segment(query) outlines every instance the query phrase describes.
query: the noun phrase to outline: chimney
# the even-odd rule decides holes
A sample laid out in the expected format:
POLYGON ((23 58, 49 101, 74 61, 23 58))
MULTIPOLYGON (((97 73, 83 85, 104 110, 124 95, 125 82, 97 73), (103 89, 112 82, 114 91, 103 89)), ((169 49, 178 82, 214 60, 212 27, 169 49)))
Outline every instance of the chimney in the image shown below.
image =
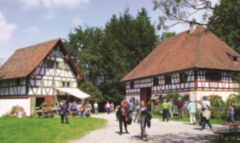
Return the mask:
POLYGON ((197 28, 197 24, 193 22, 190 22, 189 25, 189 33, 192 34, 195 30, 197 28))

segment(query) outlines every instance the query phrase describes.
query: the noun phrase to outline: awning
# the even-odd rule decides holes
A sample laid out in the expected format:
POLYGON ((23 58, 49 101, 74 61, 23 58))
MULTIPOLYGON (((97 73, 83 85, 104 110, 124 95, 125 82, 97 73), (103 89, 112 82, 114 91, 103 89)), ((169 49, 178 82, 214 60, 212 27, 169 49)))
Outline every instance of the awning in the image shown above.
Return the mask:
POLYGON ((77 88, 57 88, 58 91, 66 93, 81 99, 84 99, 90 97, 90 95, 84 92, 77 88))

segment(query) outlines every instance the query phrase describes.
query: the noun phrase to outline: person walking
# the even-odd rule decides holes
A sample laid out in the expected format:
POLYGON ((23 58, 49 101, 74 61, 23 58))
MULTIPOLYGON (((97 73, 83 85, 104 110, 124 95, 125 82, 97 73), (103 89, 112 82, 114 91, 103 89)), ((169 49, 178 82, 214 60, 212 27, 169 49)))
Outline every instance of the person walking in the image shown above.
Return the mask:
POLYGON ((94 113, 97 114, 98 112, 98 103, 96 101, 93 106, 94 108, 94 113))
POLYGON ((114 113, 115 106, 113 102, 111 102, 110 105, 110 113, 114 113))
POLYGON ((171 98, 168 103, 169 107, 169 112, 170 118, 173 118, 173 100, 171 98))
POLYGON ((122 132, 122 127, 124 124, 125 132, 128 133, 129 133, 127 129, 127 124, 128 120, 127 109, 124 105, 124 103, 122 100, 120 107, 119 105, 119 109, 117 111, 117 116, 119 123, 119 127, 120 131, 119 134, 122 135, 123 131, 122 132))
POLYGON ((61 123, 64 123, 64 121, 65 119, 65 123, 67 123, 68 124, 69 123, 68 116, 69 111, 68 108, 66 101, 67 100, 63 100, 63 102, 62 100, 59 106, 60 109, 61 123))
POLYGON ((183 113, 184 101, 179 97, 177 101, 178 117, 179 118, 183 118, 183 113))
POLYGON ((105 105, 105 109, 108 114, 110 114, 110 103, 108 101, 105 105))
POLYGON ((149 128, 151 124, 151 116, 147 107, 144 101, 141 101, 140 106, 141 107, 137 109, 137 111, 134 121, 135 123, 137 119, 138 124, 139 123, 140 123, 141 137, 143 140, 147 140, 146 126, 147 124, 149 128))
POLYGON ((132 120, 132 115, 135 109, 135 108, 132 98, 128 104, 128 113, 129 119, 128 123, 131 124, 132 120))
POLYGON ((85 106, 85 113, 86 117, 90 117, 91 116, 92 106, 89 102, 88 100, 85 106))
POLYGON ((229 106, 227 112, 227 119, 228 123, 234 123, 235 122, 234 113, 234 109, 232 105, 233 104, 229 104, 229 106))
POLYGON ((165 121, 166 118, 167 122, 169 121, 169 105, 166 99, 165 98, 162 104, 161 103, 161 108, 163 112, 163 117, 162 121, 165 121))
POLYGON ((195 118, 196 110, 196 106, 195 102, 192 101, 191 100, 187 106, 188 112, 189 112, 190 122, 192 124, 196 124, 196 116, 195 118))
POLYGON ((207 124, 209 126, 210 130, 213 130, 213 128, 210 122, 210 119, 211 113, 209 109, 203 108, 202 115, 202 127, 201 128, 202 130, 205 129, 205 125, 207 124))

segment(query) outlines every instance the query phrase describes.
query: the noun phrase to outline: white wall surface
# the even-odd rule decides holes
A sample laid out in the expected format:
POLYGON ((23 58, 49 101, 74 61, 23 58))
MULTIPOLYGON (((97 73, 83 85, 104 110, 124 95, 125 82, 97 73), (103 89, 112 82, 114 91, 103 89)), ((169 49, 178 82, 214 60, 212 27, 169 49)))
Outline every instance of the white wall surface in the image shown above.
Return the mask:
POLYGON ((4 115, 10 111, 11 111, 12 107, 17 105, 23 107, 28 117, 30 115, 31 109, 30 98, 26 98, 28 99, 0 99, 0 117, 4 115))

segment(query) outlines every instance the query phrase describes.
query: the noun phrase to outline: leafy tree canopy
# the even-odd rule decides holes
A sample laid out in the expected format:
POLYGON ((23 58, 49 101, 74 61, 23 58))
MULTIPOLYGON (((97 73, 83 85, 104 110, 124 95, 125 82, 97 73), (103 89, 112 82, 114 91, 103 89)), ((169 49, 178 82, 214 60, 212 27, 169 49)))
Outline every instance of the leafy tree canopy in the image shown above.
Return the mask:
POLYGON ((146 10, 144 9, 140 10, 135 17, 131 15, 127 9, 124 13, 119 15, 120 16, 113 15, 109 22, 108 21, 104 28, 96 28, 88 27, 84 29, 78 26, 73 32, 69 34, 69 39, 66 43, 66 46, 74 58, 82 72, 85 78, 88 82, 80 85, 83 91, 89 91, 89 93, 93 94, 93 98, 97 100, 105 100, 118 101, 123 98, 124 92, 124 85, 120 82, 121 78, 136 66, 155 46, 157 39, 154 27, 151 23, 146 10))
POLYGON ((210 19, 208 25, 209 29, 222 39, 228 44, 235 49, 239 51, 240 51, 240 13, 239 15, 240 7, 240 1, 238 0, 221 0, 221 1, 220 5, 217 5, 214 10, 213 12, 213 16, 210 19))

